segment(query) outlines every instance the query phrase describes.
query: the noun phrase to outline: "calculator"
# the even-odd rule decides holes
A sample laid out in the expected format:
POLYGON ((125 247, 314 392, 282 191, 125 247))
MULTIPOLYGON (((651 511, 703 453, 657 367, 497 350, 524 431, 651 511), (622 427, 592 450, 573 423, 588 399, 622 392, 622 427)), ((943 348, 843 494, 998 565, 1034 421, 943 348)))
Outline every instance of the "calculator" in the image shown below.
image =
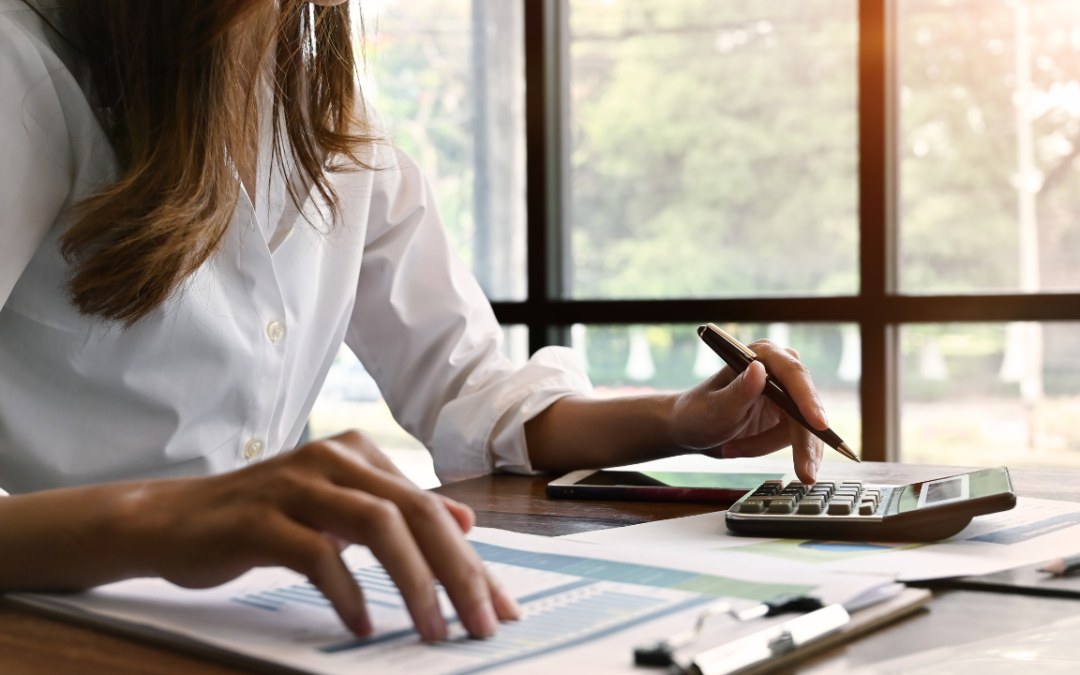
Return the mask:
POLYGON ((998 467, 907 485, 883 485, 851 481, 822 481, 809 485, 796 481, 768 480, 731 506, 726 515, 726 527, 734 533, 764 537, 868 541, 934 541, 950 537, 961 531, 976 516, 1012 509, 1017 503, 1007 468, 998 467))

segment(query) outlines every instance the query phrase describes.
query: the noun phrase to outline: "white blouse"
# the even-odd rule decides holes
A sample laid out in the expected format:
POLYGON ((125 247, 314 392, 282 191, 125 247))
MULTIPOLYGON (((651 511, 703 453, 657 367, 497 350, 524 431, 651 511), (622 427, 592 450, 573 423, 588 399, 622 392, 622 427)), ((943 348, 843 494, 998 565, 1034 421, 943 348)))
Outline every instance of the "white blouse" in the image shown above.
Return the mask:
MULTIPOLYGON (((337 174, 332 178, 341 200, 341 219, 333 228, 309 226, 287 196, 285 174, 261 153, 255 205, 243 194, 222 249, 153 315, 127 330, 78 314, 62 288, 70 270, 57 249, 68 208, 118 176, 117 163, 72 64, 65 64, 44 35, 39 19, 17 0, 0 0, 0 487, 14 493, 130 478, 205 475, 236 469, 294 447, 337 350, 344 339, 374 377, 399 423, 430 449, 438 476, 446 482, 493 471, 531 472, 522 425, 563 395, 590 393, 591 387, 574 354, 565 348, 546 348, 517 370, 500 351, 502 332, 478 284, 451 250, 428 185, 418 167, 389 145, 374 150, 374 161, 386 170, 337 174)), ((309 197, 302 214, 319 224, 315 197, 309 197)))

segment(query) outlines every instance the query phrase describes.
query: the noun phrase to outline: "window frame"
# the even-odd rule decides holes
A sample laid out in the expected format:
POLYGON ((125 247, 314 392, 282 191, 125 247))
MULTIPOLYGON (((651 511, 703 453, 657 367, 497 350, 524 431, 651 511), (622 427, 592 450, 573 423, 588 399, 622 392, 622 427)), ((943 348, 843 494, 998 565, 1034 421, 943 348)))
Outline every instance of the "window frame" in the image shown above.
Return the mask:
POLYGON ((859 295, 836 297, 628 300, 572 300, 565 297, 567 265, 567 224, 569 39, 568 0, 522 0, 524 4, 528 296, 522 302, 491 302, 498 320, 504 324, 524 324, 529 327, 530 353, 549 345, 568 345, 570 324, 620 324, 732 322, 844 322, 860 326, 862 364, 860 392, 862 460, 899 461, 900 441, 899 329, 903 324, 934 323, 1034 321, 1080 321, 1080 293, 1036 293, 952 295, 906 295, 898 292, 898 219, 899 171, 897 149, 896 0, 858 0, 859 46, 858 60, 859 234, 859 295))

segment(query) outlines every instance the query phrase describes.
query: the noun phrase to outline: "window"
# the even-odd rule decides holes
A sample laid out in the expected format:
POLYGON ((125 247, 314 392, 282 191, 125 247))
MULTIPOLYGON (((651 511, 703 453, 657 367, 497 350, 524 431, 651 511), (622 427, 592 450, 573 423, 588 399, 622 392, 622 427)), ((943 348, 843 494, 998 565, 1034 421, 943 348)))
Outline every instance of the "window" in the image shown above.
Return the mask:
MULTIPOLYGON (((526 298, 525 236, 526 226, 523 5, 502 0, 387 0, 361 3, 367 39, 363 91, 379 113, 392 139, 421 166, 431 183, 449 236, 490 299, 512 301, 526 298)), ((395 422, 374 381, 352 353, 343 346, 309 418, 309 437, 322 438, 354 427, 364 430, 414 482, 424 487, 438 486, 431 459, 422 445, 395 422)), ((504 350, 515 363, 528 359, 529 333, 524 325, 507 325, 504 329, 504 350)))
POLYGON ((573 345, 584 357, 601 394, 686 387, 708 369, 692 328, 707 321, 729 324, 746 336, 787 340, 806 357, 824 393, 834 428, 867 459, 979 464, 1073 465, 1080 459, 1080 432, 1069 422, 1080 407, 1080 365, 1074 364, 1080 329, 1080 4, 1071 0, 461 0, 386 0, 364 3, 379 77, 377 105, 395 135, 433 176, 448 228, 491 297, 497 316, 534 350, 550 344, 573 345))

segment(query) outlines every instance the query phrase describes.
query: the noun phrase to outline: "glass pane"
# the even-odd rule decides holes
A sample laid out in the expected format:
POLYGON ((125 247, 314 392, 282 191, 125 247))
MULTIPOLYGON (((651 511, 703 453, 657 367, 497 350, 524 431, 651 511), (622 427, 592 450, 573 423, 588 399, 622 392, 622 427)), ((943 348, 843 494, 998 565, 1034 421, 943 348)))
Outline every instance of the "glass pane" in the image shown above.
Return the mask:
POLYGON ((902 330, 902 459, 906 462, 977 466, 1015 466, 1080 467, 1080 362, 1075 347, 1080 341, 1080 322, 1051 322, 1047 323, 934 324, 905 326, 902 330))
POLYGON ((526 295, 523 4, 501 0, 366 0, 362 4, 368 36, 369 80, 364 89, 386 124, 392 139, 421 165, 431 182, 447 229, 462 258, 470 265, 488 296, 495 300, 523 300, 526 295))
POLYGON ((633 2, 570 0, 571 198, 571 298, 630 298, 847 295, 857 293, 857 1, 851 0, 637 0, 633 2))
MULTIPOLYGON (((407 477, 424 489, 441 485, 435 474, 431 457, 423 445, 397 424, 374 381, 348 347, 342 345, 310 415, 306 436, 310 439, 326 438, 351 429, 358 429, 369 435, 407 477)), ((503 351, 517 365, 523 365, 528 358, 528 327, 519 325, 504 327, 503 351)))
POLYGON ((1080 3, 1075 0, 900 0, 899 25, 902 196, 901 203, 901 288, 907 293, 955 293, 1005 291, 1060 291, 1080 289, 1080 73, 1080 3))
MULTIPOLYGON (((584 360, 597 397, 613 397, 663 391, 678 391, 694 386, 723 367, 723 363, 696 335, 697 324, 618 326, 579 325, 571 328, 571 345, 584 360)), ((795 349, 810 370, 823 401, 832 428, 859 454, 861 444, 861 421, 858 392, 861 369, 861 348, 859 327, 853 324, 793 323, 769 324, 721 324, 723 328, 745 344, 764 338, 795 349)), ((826 460, 850 461, 831 451, 826 453, 826 460)), ((790 449, 778 455, 790 457, 790 449)))

